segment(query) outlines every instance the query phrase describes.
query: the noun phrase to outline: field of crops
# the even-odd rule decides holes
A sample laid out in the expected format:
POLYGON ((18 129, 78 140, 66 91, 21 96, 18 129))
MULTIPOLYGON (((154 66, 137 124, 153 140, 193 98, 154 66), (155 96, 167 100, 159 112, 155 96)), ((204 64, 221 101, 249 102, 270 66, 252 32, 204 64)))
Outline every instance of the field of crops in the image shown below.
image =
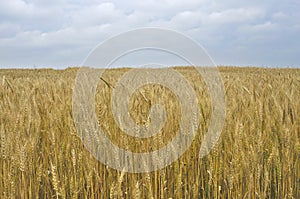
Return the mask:
MULTIPOLYGON (((300 69, 276 69, 220 67, 226 93, 226 118, 221 136, 213 150, 203 158, 198 158, 201 142, 209 126, 211 111, 210 97, 204 82, 193 68, 175 68, 181 73, 194 89, 197 95, 200 114, 199 128, 196 136, 188 150, 175 162, 161 170, 145 173, 127 173, 112 169, 95 159, 83 145, 74 125, 72 110, 72 95, 77 69, 55 70, 50 69, 36 70, 0 70, 0 198, 131 198, 277 198, 300 198, 300 69)), ((131 117, 138 124, 146 124, 151 104, 164 103, 167 114, 165 127, 154 136, 146 139, 137 139, 122 132, 114 120, 110 104, 112 91, 117 81, 128 69, 112 69, 106 71, 98 85, 95 99, 98 124, 115 144, 129 151, 140 152, 153 151, 165 145, 176 134, 181 115, 178 99, 169 89, 160 85, 146 85, 135 92, 131 97, 129 107, 131 117)))

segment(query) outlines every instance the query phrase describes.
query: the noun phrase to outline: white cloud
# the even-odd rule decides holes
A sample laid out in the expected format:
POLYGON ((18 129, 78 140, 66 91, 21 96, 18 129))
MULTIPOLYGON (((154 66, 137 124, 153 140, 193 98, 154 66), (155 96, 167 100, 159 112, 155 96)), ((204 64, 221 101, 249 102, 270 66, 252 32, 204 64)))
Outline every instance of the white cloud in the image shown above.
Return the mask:
POLYGON ((12 0, 8 1, 1 1, 0 4, 0 16, 2 20, 9 20, 18 22, 18 20, 25 21, 25 20, 29 20, 43 18, 43 19, 48 18, 56 14, 56 9, 48 9, 45 7, 38 7, 37 5, 30 3, 26 3, 25 1, 19 0, 12 0))
POLYGON ((19 0, 12 0, 10 1, 1 1, 0 4, 0 8, 1 16, 14 18, 17 17, 25 17, 34 13, 34 8, 32 4, 31 5, 26 3, 26 2, 19 0))
POLYGON ((278 12, 277 12, 273 14, 272 13, 272 18, 275 19, 286 19, 288 16, 284 13, 280 11, 278 12))
POLYGON ((173 17, 170 21, 172 23, 173 27, 176 27, 180 29, 188 29, 201 25, 205 19, 205 16, 203 16, 204 14, 200 12, 185 11, 180 13, 179 13, 173 17))
POLYGON ((243 23, 255 20, 260 17, 264 16, 264 11, 260 8, 239 8, 237 9, 230 9, 222 11, 216 12, 211 13, 208 17, 208 23, 224 24, 225 23, 243 23))
POLYGON ((277 29, 277 24, 273 23, 269 21, 266 22, 261 24, 249 25, 246 26, 241 29, 244 29, 242 30, 251 34, 261 32, 266 32, 273 31, 277 29))
POLYGON ((124 15, 121 11, 116 9, 115 5, 112 3, 103 3, 101 4, 88 6, 83 8, 79 10, 74 11, 74 13, 72 13, 71 19, 73 23, 73 25, 84 27, 88 26, 97 25, 110 24, 118 20, 124 19, 124 15))
POLYGON ((0 38, 6 38, 13 37, 20 31, 20 27, 19 25, 8 22, 3 22, 5 23, 0 23, 0 38))
MULTIPOLYGON (((296 33, 300 33, 300 29, 298 20, 300 16, 299 11, 299 5, 295 0, 279 1, 274 2, 270 0, 264 1, 255 0, 251 1, 242 1, 230 0, 226 1, 216 0, 150 0, 140 1, 136 0, 120 1, 115 0, 111 1, 85 0, 87 1, 73 0, 10 0, 0 2, 0 66, 9 63, 14 64, 17 59, 10 59, 14 55, 19 55, 17 61, 26 65, 39 62, 48 65, 60 65, 66 67, 65 64, 79 64, 75 57, 85 57, 92 48, 102 41, 118 33, 139 27, 152 26, 175 29, 194 37, 198 41, 202 43, 217 56, 217 62, 222 63, 225 59, 221 55, 225 49, 237 50, 233 54, 245 53, 239 57, 253 56, 250 52, 255 52, 255 42, 281 40, 285 43, 287 39, 296 40, 296 33), (47 55, 47 59, 42 60, 42 54, 47 55), (245 50, 239 51, 237 46, 241 46, 245 50)), ((298 56, 291 59, 289 55, 289 60, 299 64, 298 56)), ((230 59, 235 63, 235 56, 231 57, 227 56, 226 60, 230 59)), ((264 46, 272 52, 273 46, 264 46)), ((274 60, 264 60, 271 64, 274 60)), ((281 47, 289 48, 287 44, 281 47)), ((295 52, 299 52, 300 50, 295 48, 295 52)))

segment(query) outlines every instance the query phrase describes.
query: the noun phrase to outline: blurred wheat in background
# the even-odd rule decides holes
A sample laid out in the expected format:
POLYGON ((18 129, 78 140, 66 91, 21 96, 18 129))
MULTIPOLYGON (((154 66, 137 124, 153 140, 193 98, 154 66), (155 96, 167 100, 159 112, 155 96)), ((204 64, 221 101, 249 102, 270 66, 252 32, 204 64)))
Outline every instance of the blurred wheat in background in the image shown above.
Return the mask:
MULTIPOLYGON (((0 70, 0 147, 0 198, 145 198, 300 198, 300 69, 272 69, 219 67, 226 91, 227 110, 224 127, 219 141, 209 155, 200 160, 199 151, 203 137, 209 126, 211 110, 209 93, 204 82, 192 68, 183 68, 179 67, 175 69, 186 78, 194 89, 198 98, 200 117, 199 130, 190 148, 178 160, 161 170, 142 174, 132 174, 113 170, 95 159, 84 147, 77 133, 72 116, 72 91, 77 69, 70 69, 59 71, 49 69, 39 70, 0 70)), ((113 142, 122 148, 136 152, 144 152, 156 150, 168 143, 178 130, 181 116, 179 102, 171 91, 160 85, 146 85, 135 92, 130 99, 130 115, 137 124, 147 124, 150 106, 157 103, 165 105, 167 116, 165 127, 154 136, 146 139, 136 139, 121 131, 114 121, 110 105, 112 90, 117 81, 128 69, 112 69, 106 71, 97 88, 96 101, 96 111, 99 121, 99 125, 113 142)))

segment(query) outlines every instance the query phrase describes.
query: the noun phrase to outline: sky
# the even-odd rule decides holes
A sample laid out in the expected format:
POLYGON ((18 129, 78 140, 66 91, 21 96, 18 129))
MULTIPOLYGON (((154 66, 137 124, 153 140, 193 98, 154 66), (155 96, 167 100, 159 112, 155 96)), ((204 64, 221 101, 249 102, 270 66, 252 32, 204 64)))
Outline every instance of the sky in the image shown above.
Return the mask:
MULTIPOLYGON (((250 1, 238 0, 142 0, 118 0, 110 1, 84 0, 12 0, 6 1, 0 0, 0 68, 40 68, 44 67, 63 68, 74 66, 80 66, 89 53, 100 43, 117 34, 137 28, 150 27, 166 28, 178 31, 192 38, 204 47, 217 65, 261 66, 266 67, 300 67, 300 0, 287 0, 283 1, 275 0, 254 0, 250 1)), ((137 56, 142 60, 145 55, 141 54, 137 56)))

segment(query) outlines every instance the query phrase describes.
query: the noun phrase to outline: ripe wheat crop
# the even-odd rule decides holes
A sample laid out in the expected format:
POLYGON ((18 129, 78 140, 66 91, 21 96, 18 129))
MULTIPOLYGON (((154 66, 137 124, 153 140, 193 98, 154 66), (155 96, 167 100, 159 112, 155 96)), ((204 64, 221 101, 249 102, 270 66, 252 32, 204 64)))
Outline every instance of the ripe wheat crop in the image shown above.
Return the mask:
MULTIPOLYGON (((273 198, 300 198, 300 69, 274 69, 219 67, 226 92, 226 118, 221 136, 213 150, 203 158, 199 158, 199 151, 203 137, 209 126, 211 111, 210 97, 204 82, 192 68, 177 67, 176 70, 182 74, 194 89, 197 95, 200 115, 199 128, 191 146, 178 160, 161 170, 148 173, 140 173, 132 174, 111 169, 95 159, 83 145, 75 127, 72 114, 72 93, 77 68, 58 71, 49 69, 37 70, 0 70, 0 198, 128 198, 273 198)), ((177 131, 181 115, 179 103, 175 95, 165 87, 160 85, 146 85, 135 92, 131 97, 129 107, 131 117, 139 125, 149 122, 148 116, 151 105, 159 103, 164 105, 167 113, 165 127, 154 136, 146 139, 136 139, 122 132, 114 121, 110 104, 112 91, 117 81, 128 69, 112 69, 106 71, 97 87, 95 110, 99 121, 98 125, 102 128, 113 143, 127 150, 138 152, 145 152, 158 149, 170 141, 177 131)))

